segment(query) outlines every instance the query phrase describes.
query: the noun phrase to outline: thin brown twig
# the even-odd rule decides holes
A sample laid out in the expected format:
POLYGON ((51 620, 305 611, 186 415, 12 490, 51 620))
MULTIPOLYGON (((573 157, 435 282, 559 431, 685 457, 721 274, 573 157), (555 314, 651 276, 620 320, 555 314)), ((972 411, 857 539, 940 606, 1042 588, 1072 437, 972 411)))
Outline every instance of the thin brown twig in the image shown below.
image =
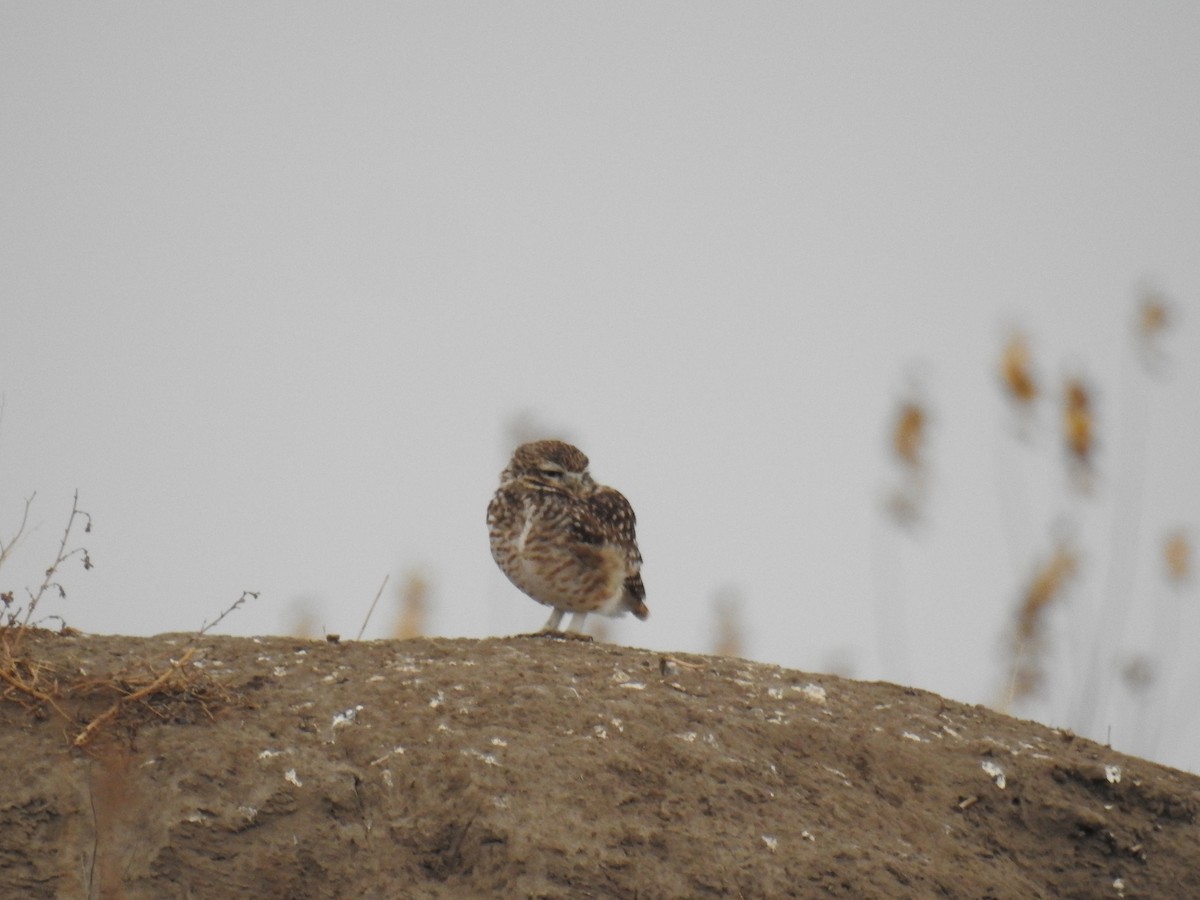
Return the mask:
POLYGON ((83 747, 89 742, 100 727, 117 716, 124 704, 141 699, 154 693, 163 687, 172 675, 181 671, 184 666, 188 664, 197 651, 194 647, 188 649, 180 659, 171 663, 171 667, 162 673, 152 682, 144 687, 116 700, 109 709, 94 718, 72 742, 74 747, 83 747))
POLYGON ((360 640, 366 628, 378 602, 391 575, 386 575, 379 588, 364 620, 356 636, 356 640, 360 640))
MULTIPOLYGON (((50 706, 61 716, 65 719, 70 718, 67 714, 58 704, 53 696, 35 687, 33 683, 19 675, 16 663, 11 654, 10 649, 6 644, 3 663, 0 667, 0 678, 7 682, 14 689, 25 695, 50 706)), ((30 670, 36 683, 37 673, 27 665, 30 670)))
POLYGON ((27 590, 30 600, 20 624, 27 626, 38 604, 46 592, 52 587, 57 587, 60 597, 66 597, 65 589, 55 579, 60 566, 73 556, 82 554, 84 569, 89 569, 93 566, 86 548, 78 547, 66 552, 66 547, 77 518, 81 516, 86 519, 85 532, 90 532, 92 527, 92 519, 90 514, 78 508, 78 489, 75 490, 73 501, 72 510, 62 536, 58 552, 50 567, 46 569, 43 580, 36 593, 27 590))
POLYGON ((228 615, 245 603, 247 598, 256 599, 259 597, 259 592, 247 591, 243 591, 241 596, 229 607, 225 610, 211 623, 204 623, 197 633, 202 636, 210 629, 214 627, 218 624, 228 615))
POLYGON ((7 543, 0 541, 0 566, 4 563, 21 538, 24 532, 32 502, 36 496, 36 491, 25 500, 24 510, 21 521, 15 533, 7 543))

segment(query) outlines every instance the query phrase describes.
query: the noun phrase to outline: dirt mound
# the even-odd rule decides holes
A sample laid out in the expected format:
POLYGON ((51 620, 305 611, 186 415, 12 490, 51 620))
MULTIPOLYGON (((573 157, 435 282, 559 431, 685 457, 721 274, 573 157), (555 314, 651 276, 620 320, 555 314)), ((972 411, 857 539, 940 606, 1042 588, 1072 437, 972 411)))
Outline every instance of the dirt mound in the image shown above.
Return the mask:
POLYGON ((1200 779, 1041 726, 889 684, 856 682, 723 658, 663 655, 630 648, 529 638, 324 644, 279 638, 248 639, 176 635, 142 638, 29 634, 13 669, 25 685, 40 684, 41 700, 5 681, 7 702, 0 703, 0 896, 173 898, 616 897, 1200 897, 1200 779))

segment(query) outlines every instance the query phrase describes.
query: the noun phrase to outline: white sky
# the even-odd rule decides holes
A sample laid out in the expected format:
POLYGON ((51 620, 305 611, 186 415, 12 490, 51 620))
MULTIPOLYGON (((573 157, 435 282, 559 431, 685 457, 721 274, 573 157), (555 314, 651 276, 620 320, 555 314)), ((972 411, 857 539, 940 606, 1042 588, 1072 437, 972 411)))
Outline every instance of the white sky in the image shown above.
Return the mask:
MULTIPOLYGON (((1082 543, 1086 575, 1056 614, 1064 691, 1078 689, 1094 632, 1104 659, 1157 650, 1166 634, 1187 652, 1138 711, 1121 686, 1082 723, 1065 693, 1027 712, 1184 767, 1200 769, 1196 591, 1172 598, 1158 580, 1157 543, 1167 527, 1200 525, 1200 6, 1194 3, 955 4, 439 3, 417 4, 5 4, 0 7, 0 331, 0 534, 10 538, 26 496, 37 490, 30 533, 0 575, 3 590, 35 584, 54 551, 76 487, 96 526, 85 541, 97 568, 64 573, 69 598, 45 606, 81 630, 143 634, 199 628, 249 588, 262 596, 221 623, 240 635, 286 631, 305 602, 328 630, 354 635, 383 577, 419 567, 433 584, 433 634, 479 636, 534 630, 546 613, 507 584, 489 557, 483 512, 507 456, 509 423, 522 412, 575 440, 637 509, 651 619, 618 623, 615 640, 665 650, 710 650, 716 592, 737 589, 750 657, 812 671, 847 664, 858 677, 898 679, 969 701, 995 701, 1004 681, 1004 641, 1019 591, 1064 509, 1082 543), (994 368, 1007 328, 1028 328, 1048 387, 1077 370, 1096 384, 1101 438, 1096 497, 1071 505, 1050 432, 1029 450, 1011 441, 994 368), (884 441, 894 405, 914 381, 934 413, 928 519, 913 537, 880 525, 879 502, 891 475, 884 441), (1175 303, 1169 382, 1144 379, 1131 352, 1131 319, 1139 284, 1157 284, 1175 303), (1128 616, 1103 612, 1106 564, 1133 576, 1128 616), (1113 500, 1141 478, 1140 525, 1113 500), (999 496, 1017 484, 1025 512, 1008 520, 999 496)), ((377 612, 367 635, 384 634, 389 615, 377 612)))

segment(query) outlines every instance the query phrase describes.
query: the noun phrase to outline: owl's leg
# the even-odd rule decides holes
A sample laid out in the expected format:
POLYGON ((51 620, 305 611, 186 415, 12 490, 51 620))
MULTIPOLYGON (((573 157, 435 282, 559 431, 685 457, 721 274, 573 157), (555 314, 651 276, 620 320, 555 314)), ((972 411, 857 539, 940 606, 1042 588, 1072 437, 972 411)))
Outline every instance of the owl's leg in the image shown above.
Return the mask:
POLYGON ((550 616, 542 630, 542 633, 555 633, 559 631, 559 627, 564 614, 563 610, 555 608, 552 612, 550 616))
POLYGON ((588 614, 585 612, 573 612, 567 630, 563 633, 563 637, 581 641, 590 642, 594 639, 582 631, 583 622, 588 614))

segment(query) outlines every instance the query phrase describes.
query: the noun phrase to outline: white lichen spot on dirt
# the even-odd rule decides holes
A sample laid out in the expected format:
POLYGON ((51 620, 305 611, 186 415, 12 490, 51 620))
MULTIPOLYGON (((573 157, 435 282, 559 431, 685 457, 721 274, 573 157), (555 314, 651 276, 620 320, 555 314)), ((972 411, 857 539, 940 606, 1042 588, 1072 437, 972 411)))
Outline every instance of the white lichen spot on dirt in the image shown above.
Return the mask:
POLYGON ((903 738, 919 743, 928 743, 927 739, 908 731, 901 732, 903 738))
POLYGON ((487 753, 473 749, 468 749, 460 751, 464 755, 478 759, 487 765, 500 767, 502 765, 493 754, 487 753))
POLYGON ((507 747, 509 743, 502 738, 498 737, 491 737, 490 742, 493 746, 502 747, 507 747))
POLYGON ((339 728, 354 724, 357 718, 357 714, 365 708, 360 704, 354 707, 346 709, 337 713, 332 717, 331 728, 335 730, 339 728))
POLYGON ((610 719, 610 724, 614 727, 620 732, 624 733, 623 721, 619 718, 614 717, 610 719))
POLYGON ((1005 789, 1006 785, 1006 777, 1001 767, 992 760, 986 759, 982 761, 981 767, 992 779, 998 788, 1005 789))
POLYGON ((278 756, 281 756, 293 752, 289 749, 285 750, 280 750, 264 749, 258 754, 257 758, 260 760, 268 760, 278 756))
POLYGON ((385 680, 385 676, 378 674, 376 674, 371 676, 367 679, 368 683, 376 682, 380 682, 385 680))
POLYGON ((815 836, 806 830, 802 830, 801 834, 801 838, 807 840, 811 842, 815 842, 815 836))
POLYGON ((779 700, 783 698, 784 694, 783 688, 778 686, 770 686, 767 692, 769 697, 773 699, 779 700))
POLYGON ((445 700, 443 691, 439 690, 436 695, 436 696, 430 699, 428 705, 432 708, 439 708, 445 700))
POLYGON ((853 787, 852 783, 844 772, 836 768, 827 765, 823 765, 823 768, 828 772, 838 777, 846 787, 853 787))
POLYGON ((827 695, 825 689, 820 685, 810 682, 801 687, 793 686, 792 689, 801 693, 804 698, 812 702, 823 705, 827 702, 827 695))
POLYGON ((1119 897, 1124 897, 1125 883, 1122 878, 1118 877, 1113 880, 1112 885, 1114 889, 1119 897))
POLYGON ((302 786, 302 782, 297 775, 297 770, 293 768, 287 770, 284 774, 285 780, 297 787, 302 786))
POLYGON ((645 690, 646 684, 642 682, 627 681, 619 685, 619 687, 635 690, 645 690))
POLYGON ((274 677, 282 677, 286 675, 288 671, 286 667, 281 665, 276 665, 273 670, 274 677))
POLYGON ((238 811, 247 822, 254 822, 257 817, 258 811, 256 808, 248 806, 239 806, 238 811))
POLYGON ((370 762, 369 765, 374 766, 380 765, 385 762, 394 755, 404 755, 405 751, 404 747, 400 745, 397 745, 382 756, 370 762))
POLYGON ((607 739, 608 736, 607 731, 602 725, 595 725, 593 728, 593 732, 596 737, 600 739, 607 739))
POLYGON ((778 845, 778 840, 774 835, 765 834, 761 836, 761 838, 771 852, 776 852, 778 845))
POLYGON ((1120 783, 1122 775, 1122 771, 1119 765, 1109 764, 1104 767, 1106 779, 1109 783, 1120 783))
POLYGON ((688 743, 694 743, 698 736, 695 732, 688 732, 680 734, 676 736, 688 743))

